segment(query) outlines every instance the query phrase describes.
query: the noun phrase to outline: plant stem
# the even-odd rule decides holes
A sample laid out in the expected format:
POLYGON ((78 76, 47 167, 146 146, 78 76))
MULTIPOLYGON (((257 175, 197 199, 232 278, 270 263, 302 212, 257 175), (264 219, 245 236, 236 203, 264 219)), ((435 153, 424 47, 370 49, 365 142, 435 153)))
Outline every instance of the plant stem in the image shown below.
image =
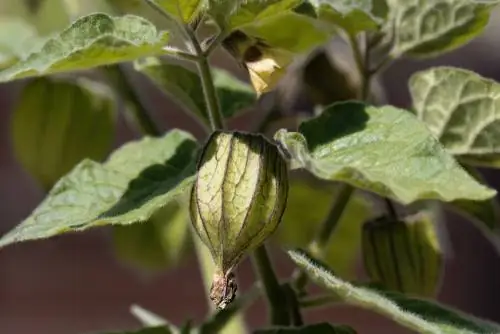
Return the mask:
POLYGON ((220 129, 224 129, 225 125, 214 84, 213 78, 208 60, 210 54, 204 54, 204 53, 194 31, 187 29, 187 33, 194 49, 195 54, 198 58, 197 63, 197 67, 201 78, 205 101, 206 102, 209 115, 209 119, 212 130, 220 129))
POLYGON ((271 323, 274 325, 289 325, 289 320, 288 311, 286 305, 286 297, 280 284, 276 276, 267 251, 264 244, 263 246, 258 247, 254 253, 252 259, 257 273, 263 285, 264 290, 270 309, 270 313, 271 323))
POLYGON ((331 304, 341 302, 341 300, 337 295, 331 294, 324 294, 322 295, 309 297, 299 300, 299 303, 302 308, 311 308, 320 307, 331 304))
POLYGON ((104 71, 108 78, 119 92, 128 105, 127 111, 130 111, 129 115, 132 116, 134 122, 142 133, 153 136, 159 136, 161 133, 140 100, 140 98, 136 91, 133 87, 127 75, 119 64, 103 67, 104 71))

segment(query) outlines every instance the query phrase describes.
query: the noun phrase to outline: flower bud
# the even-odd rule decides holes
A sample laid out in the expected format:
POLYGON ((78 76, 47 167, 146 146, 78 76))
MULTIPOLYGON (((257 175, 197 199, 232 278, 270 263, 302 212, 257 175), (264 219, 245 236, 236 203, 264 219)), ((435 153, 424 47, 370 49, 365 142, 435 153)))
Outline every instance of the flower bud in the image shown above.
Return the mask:
POLYGON ((420 213, 400 221, 387 217, 382 217, 364 224, 362 236, 362 249, 365 268, 369 277, 374 281, 389 289, 405 293, 426 297, 434 296, 439 285, 442 271, 442 253, 435 228, 431 219, 427 214, 420 213))
POLYGON ((258 247, 276 230, 285 208, 288 192, 288 176, 287 165, 277 146, 258 134, 216 131, 211 135, 202 152, 198 166, 198 173, 192 189, 190 203, 190 214, 194 228, 204 244, 208 247, 216 266, 210 297, 219 308, 223 308, 233 300, 236 289, 235 277, 231 272, 244 255, 258 247))

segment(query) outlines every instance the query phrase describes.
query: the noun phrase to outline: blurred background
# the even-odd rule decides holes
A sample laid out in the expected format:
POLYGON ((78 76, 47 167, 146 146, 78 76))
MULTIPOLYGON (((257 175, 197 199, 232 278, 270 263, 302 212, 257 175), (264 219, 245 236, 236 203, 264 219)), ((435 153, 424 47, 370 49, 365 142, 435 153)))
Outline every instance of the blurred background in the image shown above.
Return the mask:
MULTIPOLYGON (((188 319, 202 320, 208 311, 195 255, 191 255, 177 267, 158 274, 144 274, 116 260, 111 247, 109 230, 102 228, 83 233, 67 235, 46 240, 15 245, 0 250, 0 334, 66 334, 138 328, 140 324, 129 313, 130 304, 136 303, 161 315, 173 322, 179 324, 188 319)), ((446 224, 453 252, 447 261, 445 275, 439 297, 442 302, 481 317, 500 322, 500 262, 497 251, 476 226, 456 215, 447 214, 446 224)), ((0 233, 4 234, 28 216, 44 197, 44 193, 34 180, 23 170, 13 155, 10 131, 11 112, 24 81, 0 85, 0 233)), ((496 11, 484 35, 460 49, 436 59, 425 61, 399 60, 386 71, 380 79, 388 103, 407 108, 411 104, 406 83, 412 72, 436 65, 449 65, 470 69, 486 77, 500 81, 500 11, 496 11)), ((135 74, 134 84, 146 106, 163 130, 181 128, 200 136, 202 132, 180 108, 166 98, 143 77, 135 74)), ((369 312, 351 308, 336 306, 306 313, 306 321, 328 321, 350 324, 361 333, 410 333, 389 321, 369 312)), ((51 21, 34 17, 16 0, 0 0, 0 18, 13 15, 34 20, 42 33, 50 33, 65 25, 62 8, 45 4, 41 15, 50 15, 51 21)), ((130 126, 120 117, 114 147, 140 136, 130 126)), ((249 309, 247 318, 250 328, 266 324, 265 309, 260 301, 249 309)), ((224 54, 218 53, 213 63, 236 73, 246 81, 245 73, 224 54)), ((250 264, 246 260, 239 268, 237 273, 242 289, 246 289, 254 279, 250 264)), ((289 275, 292 267, 284 255, 277 250, 272 253, 281 276, 289 275)), ((500 189, 500 174, 492 170, 481 170, 493 188, 500 189)), ((234 121, 233 127, 244 128, 255 116, 248 113, 234 121)), ((17 31, 0 31, 0 36, 15 35, 17 31)))

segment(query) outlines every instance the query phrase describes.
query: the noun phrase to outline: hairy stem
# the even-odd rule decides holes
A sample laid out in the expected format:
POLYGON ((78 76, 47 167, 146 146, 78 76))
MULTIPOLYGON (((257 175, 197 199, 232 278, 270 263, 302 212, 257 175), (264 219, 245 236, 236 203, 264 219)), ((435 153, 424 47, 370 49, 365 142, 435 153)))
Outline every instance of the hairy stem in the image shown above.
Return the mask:
POLYGON ((263 286, 270 310, 271 323, 274 325, 289 325, 289 320, 286 299, 287 298, 276 276, 270 259, 267 251, 265 245, 261 245, 254 253, 252 258, 254 266, 263 286))
POLYGON ((161 133, 153 120, 152 120, 140 99, 140 98, 122 67, 118 64, 104 67, 103 68, 108 79, 117 90, 125 101, 128 107, 127 110, 132 119, 132 120, 142 133, 153 136, 159 136, 161 133))
MULTIPOLYGON (((344 183, 340 184, 340 189, 332 206, 327 216, 321 226, 316 237, 310 245, 309 250, 313 256, 321 259, 324 255, 325 250, 331 237, 343 214, 345 209, 355 190, 352 186, 344 183)), ((305 287, 308 281, 307 274, 303 271, 297 271, 294 275, 294 286, 299 293, 299 295, 303 295, 305 287)))

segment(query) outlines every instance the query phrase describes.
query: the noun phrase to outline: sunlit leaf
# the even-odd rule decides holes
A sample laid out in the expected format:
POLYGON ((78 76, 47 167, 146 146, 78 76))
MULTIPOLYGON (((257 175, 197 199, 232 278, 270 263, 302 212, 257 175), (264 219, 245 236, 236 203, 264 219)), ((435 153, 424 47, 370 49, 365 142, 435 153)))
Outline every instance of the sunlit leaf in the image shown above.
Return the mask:
POLYGON ((417 57, 429 57, 452 50, 463 45, 481 33, 487 25, 493 2, 470 0, 387 0, 390 7, 391 27, 394 34, 394 41, 391 54, 395 57, 405 54, 417 57))
POLYGON ((289 251, 288 253, 292 259, 299 267, 307 272, 314 281, 337 295, 346 303, 374 311, 395 321, 401 325, 420 333, 439 334, 445 333, 450 334, 461 334, 465 333, 478 334, 495 333, 500 332, 500 326, 469 316, 465 315, 460 312, 423 299, 412 298, 396 293, 384 292, 357 286, 339 279, 326 267, 310 258, 307 254, 299 251, 289 251))
POLYGON ((445 201, 451 201, 459 199, 484 200, 493 197, 497 192, 478 183, 464 171, 456 161, 449 155, 423 123, 407 111, 388 106, 378 107, 369 106, 356 102, 336 103, 327 108, 319 116, 301 124, 298 132, 278 131, 275 137, 288 151, 292 158, 292 168, 305 168, 320 178, 346 182, 354 186, 393 198, 405 204, 421 199, 437 199, 445 201))
POLYGON ((51 78, 37 78, 27 84, 22 92, 17 105, 14 110, 12 121, 12 140, 16 156, 25 169, 47 190, 61 177, 68 172, 83 159, 87 158, 99 161, 105 158, 111 148, 114 132, 114 102, 109 88, 101 84, 87 80, 66 80, 51 78))
POLYGON ((88 160, 83 161, 56 183, 45 199, 28 218, 0 239, 0 247, 16 242, 45 238, 67 232, 84 230, 91 227, 113 224, 124 225, 146 221, 160 208, 173 201, 186 192, 193 180, 195 155, 198 149, 195 139, 187 133, 173 129, 161 138, 146 138, 126 144, 119 149, 103 164, 88 160))
POLYGON ((151 23, 140 17, 129 15, 121 17, 111 17, 105 14, 97 13, 80 18, 64 31, 48 40, 38 51, 34 52, 0 72, 0 83, 20 78, 60 72, 85 69, 107 64, 130 61, 143 56, 161 54, 168 37, 167 32, 159 32, 151 23))
POLYGON ((203 8, 204 0, 152 0, 167 13, 184 23, 190 23, 195 20, 198 15, 203 8))

